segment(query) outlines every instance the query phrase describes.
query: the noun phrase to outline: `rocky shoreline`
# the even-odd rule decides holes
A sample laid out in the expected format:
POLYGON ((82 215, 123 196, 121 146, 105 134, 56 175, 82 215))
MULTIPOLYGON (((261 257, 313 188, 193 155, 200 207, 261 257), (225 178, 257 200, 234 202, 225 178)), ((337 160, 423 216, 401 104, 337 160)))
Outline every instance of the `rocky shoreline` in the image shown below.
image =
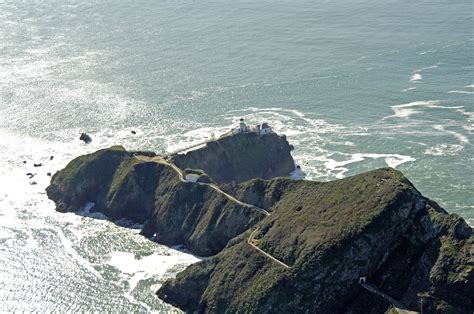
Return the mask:
POLYGON ((142 234, 166 245, 184 245, 194 254, 212 257, 187 268, 174 279, 168 280, 157 292, 158 297, 188 312, 216 313, 229 312, 271 313, 276 312, 313 313, 379 313, 393 309, 393 303, 361 285, 361 279, 401 304, 408 310, 420 311, 420 304, 424 313, 472 313, 474 306, 473 238, 471 229, 461 217, 449 214, 434 202, 426 198, 399 172, 388 167, 332 182, 293 181, 287 177, 296 168, 291 154, 292 147, 283 136, 272 133, 262 135, 251 132, 223 136, 189 153, 170 156, 157 156, 153 153, 130 152, 119 146, 78 157, 53 176, 47 194, 60 212, 74 212, 87 202, 95 203, 94 210, 102 212, 114 219, 126 218, 144 224, 142 234), (187 175, 193 173, 194 182, 186 181, 187 175))

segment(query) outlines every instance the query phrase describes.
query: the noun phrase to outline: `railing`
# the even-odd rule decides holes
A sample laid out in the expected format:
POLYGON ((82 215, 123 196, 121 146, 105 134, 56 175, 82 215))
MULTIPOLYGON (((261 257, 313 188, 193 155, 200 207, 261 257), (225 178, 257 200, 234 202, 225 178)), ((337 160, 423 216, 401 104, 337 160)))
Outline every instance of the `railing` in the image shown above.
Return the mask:
POLYGON ((366 289, 367 290, 383 298, 392 304, 396 307, 400 309, 404 310, 408 309, 405 306, 395 299, 382 292, 372 285, 368 284, 365 280, 359 280, 360 285, 366 289))
POLYGON ((168 157, 179 153, 185 151, 189 150, 196 147, 204 145, 212 141, 215 141, 212 139, 208 139, 208 140, 195 144, 192 145, 184 148, 181 148, 177 150, 167 153, 165 157, 168 157))

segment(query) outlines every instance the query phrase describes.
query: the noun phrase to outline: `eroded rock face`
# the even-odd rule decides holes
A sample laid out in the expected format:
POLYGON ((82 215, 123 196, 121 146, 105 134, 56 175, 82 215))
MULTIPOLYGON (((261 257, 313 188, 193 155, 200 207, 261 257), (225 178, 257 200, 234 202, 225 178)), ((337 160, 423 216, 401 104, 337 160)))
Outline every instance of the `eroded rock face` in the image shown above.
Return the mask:
MULTIPOLYGON (((288 183, 285 190, 271 208, 272 214, 262 221, 255 237, 261 249, 289 265, 289 270, 266 257, 247 243, 250 232, 233 239, 223 251, 211 259, 190 266, 175 278, 167 281, 157 293, 160 298, 188 312, 229 313, 240 312, 263 313, 281 312, 296 313, 379 313, 386 311, 390 306, 388 302, 362 288, 358 283, 359 277, 367 277, 367 281, 413 310, 419 309, 420 294, 433 301, 432 310, 442 312, 449 310, 458 313, 471 313, 474 306, 471 296, 473 286, 472 257, 469 252, 473 243, 472 230, 457 215, 449 215, 437 205, 423 197, 401 173, 392 169, 380 169, 349 178, 326 183, 301 181, 288 183)), ((271 194, 261 187, 261 181, 251 197, 271 194)), ((236 188, 244 194, 252 189, 247 187, 236 188)), ((268 188, 273 185, 268 182, 263 184, 268 188)))
POLYGON ((295 169, 294 162, 291 153, 292 148, 284 136, 280 136, 274 133, 268 134, 261 136, 253 132, 222 137, 216 141, 210 142, 203 148, 192 151, 185 154, 175 156, 172 158, 175 164, 182 169, 190 168, 203 170, 214 180, 219 183, 230 182, 241 182, 256 178, 268 179, 281 176, 288 176, 295 169))

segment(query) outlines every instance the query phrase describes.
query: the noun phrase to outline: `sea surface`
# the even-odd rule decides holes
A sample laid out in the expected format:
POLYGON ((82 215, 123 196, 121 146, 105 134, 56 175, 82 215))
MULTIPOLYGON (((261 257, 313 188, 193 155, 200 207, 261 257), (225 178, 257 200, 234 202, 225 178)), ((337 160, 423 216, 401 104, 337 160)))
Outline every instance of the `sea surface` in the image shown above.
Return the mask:
POLYGON ((294 158, 312 180, 328 181, 349 176, 371 169, 388 166, 401 170, 423 194, 435 200, 450 212, 459 214, 474 226, 474 136, 473 2, 468 0, 424 1, 393 0, 303 1, 299 0, 261 1, 52 1, 0 1, 0 311, 64 311, 179 312, 174 308, 159 301, 153 293, 163 281, 200 259, 179 248, 168 248, 138 236, 139 227, 126 221, 112 222, 102 215, 89 213, 87 205, 77 214, 58 214, 44 192, 50 178, 46 175, 60 169, 76 156, 115 144, 122 144, 129 149, 171 151, 225 132, 242 116, 251 124, 267 121, 295 146, 294 158), (90 134, 94 141, 88 146, 77 139, 82 131, 90 134), (28 171, 36 175, 29 180, 28 171))

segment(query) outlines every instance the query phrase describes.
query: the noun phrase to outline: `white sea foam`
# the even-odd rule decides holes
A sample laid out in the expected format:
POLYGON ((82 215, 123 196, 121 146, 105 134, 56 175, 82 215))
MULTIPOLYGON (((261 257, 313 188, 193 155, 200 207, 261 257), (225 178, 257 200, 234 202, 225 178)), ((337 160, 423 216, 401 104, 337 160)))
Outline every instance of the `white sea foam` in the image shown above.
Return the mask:
POLYGON ((412 82, 418 81, 422 80, 422 75, 420 73, 414 72, 416 73, 413 73, 409 81, 412 82))
POLYGON ((351 154, 349 160, 340 161, 336 161, 332 159, 326 159, 325 166, 333 171, 337 172, 336 177, 339 178, 343 178, 345 174, 349 170, 346 166, 350 164, 363 161, 367 158, 374 159, 384 159, 385 163, 390 167, 395 168, 404 163, 409 162, 415 161, 416 159, 410 156, 395 154, 385 154, 363 153, 354 153, 356 154, 351 154))
POLYGON ((14 232, 11 231, 11 230, 4 227, 0 227, 0 240, 3 240, 11 238, 14 236, 14 232))
POLYGON ((425 51, 417 53, 420 55, 425 55, 425 54, 437 52, 437 50, 435 49, 432 49, 425 51))
POLYGON ((413 70, 411 77, 409 81, 412 82, 414 82, 421 81, 423 78, 421 74, 421 72, 432 69, 438 68, 438 66, 437 65, 433 65, 431 66, 430 66, 415 70, 414 72, 413 70))
POLYGON ((401 90, 401 92, 405 92, 417 89, 417 87, 411 87, 401 90))
POLYGON ((454 90, 450 91, 448 91, 448 93, 453 94, 465 94, 470 95, 474 94, 474 92, 472 91, 455 90, 454 90))
POLYGON ((154 276, 163 277, 167 271, 177 264, 189 264, 201 261, 202 259, 196 256, 187 254, 185 255, 181 252, 173 249, 168 249, 168 255, 164 256, 160 254, 156 253, 137 259, 133 253, 128 252, 116 251, 109 254, 108 264, 114 266, 122 272, 132 275, 144 273, 148 277, 154 276))
POLYGON ((121 273, 128 274, 129 288, 125 296, 133 303, 138 303, 146 306, 135 299, 132 293, 141 281, 145 279, 156 277, 163 279, 165 274, 170 270, 177 265, 189 265, 198 262, 203 259, 190 255, 185 255, 180 252, 170 248, 166 256, 156 253, 137 259, 133 253, 127 252, 117 251, 110 253, 106 259, 108 264, 113 266, 118 269, 121 273))
POLYGON ((457 155, 459 151, 463 150, 463 146, 461 145, 438 144, 436 146, 428 148, 424 151, 424 154, 429 155, 436 156, 440 156, 457 155))
POLYGON ((394 117, 399 118, 408 118, 414 114, 420 113, 424 112, 419 109, 428 108, 448 109, 453 110, 465 108, 462 106, 441 106, 439 100, 429 100, 427 101, 417 101, 405 104, 391 106, 392 110, 394 111, 394 115, 387 116, 382 119, 383 120, 394 117))
POLYGON ((455 131, 446 129, 446 126, 442 125, 434 125, 433 128, 437 130, 442 131, 449 134, 453 135, 461 144, 469 144, 470 141, 469 140, 465 135, 455 131))

